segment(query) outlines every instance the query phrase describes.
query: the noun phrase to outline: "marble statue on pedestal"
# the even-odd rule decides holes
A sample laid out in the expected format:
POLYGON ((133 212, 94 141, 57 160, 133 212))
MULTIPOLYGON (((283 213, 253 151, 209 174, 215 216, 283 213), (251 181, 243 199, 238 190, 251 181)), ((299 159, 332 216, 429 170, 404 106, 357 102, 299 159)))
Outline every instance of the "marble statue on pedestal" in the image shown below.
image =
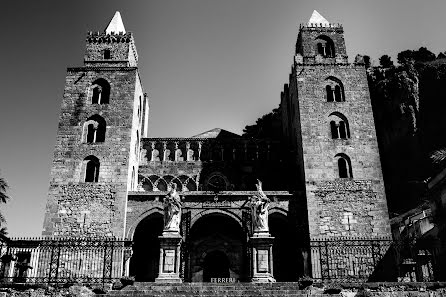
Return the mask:
POLYGON ((181 219, 181 212, 182 204, 180 196, 175 189, 177 185, 173 183, 170 191, 164 199, 164 231, 174 231, 179 232, 180 223, 181 219))
POLYGON ((251 211, 253 223, 253 232, 269 232, 268 221, 268 208, 271 201, 265 194, 262 189, 262 184, 260 180, 256 180, 259 182, 256 185, 257 190, 257 194, 251 197, 250 196, 250 201, 251 211))

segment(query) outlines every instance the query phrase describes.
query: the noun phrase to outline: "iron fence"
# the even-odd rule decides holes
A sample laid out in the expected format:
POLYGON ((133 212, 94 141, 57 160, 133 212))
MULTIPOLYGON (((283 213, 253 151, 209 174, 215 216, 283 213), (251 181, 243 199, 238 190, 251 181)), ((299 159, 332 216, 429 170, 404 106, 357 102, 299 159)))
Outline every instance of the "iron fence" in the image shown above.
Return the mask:
POLYGON ((310 241, 310 248, 312 272, 312 278, 318 281, 362 282, 371 281, 411 282, 418 281, 439 281, 437 277, 440 267, 437 256, 439 247, 435 242, 418 241, 412 240, 404 241, 393 241, 389 239, 318 239, 310 241))
MULTIPOLYGON (((128 266, 132 251, 132 242, 127 240, 78 238, 38 239, 14 239, 0 238, 0 277, 2 282, 63 284, 70 283, 79 283, 102 284, 111 283, 123 276, 128 276, 128 266)), ((388 239, 341 239, 318 239, 310 241, 311 277, 317 281, 331 281, 354 282, 379 281, 439 281, 438 275, 444 274, 444 269, 439 261, 438 250, 445 251, 445 247, 437 244, 439 242, 415 241, 396 242, 388 239)))
POLYGON ((111 283, 125 274, 126 263, 129 257, 128 255, 131 250, 131 241, 111 239, 71 238, 60 238, 56 239, 10 239, 1 246, 1 266, 0 273, 3 282, 66 284, 64 283, 94 283, 98 284, 111 283))

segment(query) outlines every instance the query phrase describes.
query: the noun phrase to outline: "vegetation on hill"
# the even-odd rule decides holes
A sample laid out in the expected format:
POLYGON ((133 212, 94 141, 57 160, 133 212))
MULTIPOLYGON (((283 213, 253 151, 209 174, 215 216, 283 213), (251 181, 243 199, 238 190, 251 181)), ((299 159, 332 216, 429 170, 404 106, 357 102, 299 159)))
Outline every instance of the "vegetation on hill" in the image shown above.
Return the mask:
MULTIPOLYGON (((8 197, 7 192, 8 186, 6 181, 4 178, 0 177, 0 203, 6 203, 9 199, 9 195, 8 197)), ((2 213, 0 211, 0 233, 1 235, 5 235, 7 234, 6 227, 4 226, 6 221, 2 213)))
MULTIPOLYGON (((420 203, 426 186, 427 179, 446 167, 446 160, 446 52, 441 53, 437 56, 424 47, 417 50, 407 50, 400 52, 397 56, 398 65, 395 66, 390 56, 384 54, 379 60, 380 65, 372 66, 369 56, 364 56, 364 61, 367 72, 380 152, 389 208, 391 216, 402 213, 420 203)), ((280 116, 280 107, 258 119, 255 124, 246 126, 243 132, 245 137, 281 139, 280 116)))

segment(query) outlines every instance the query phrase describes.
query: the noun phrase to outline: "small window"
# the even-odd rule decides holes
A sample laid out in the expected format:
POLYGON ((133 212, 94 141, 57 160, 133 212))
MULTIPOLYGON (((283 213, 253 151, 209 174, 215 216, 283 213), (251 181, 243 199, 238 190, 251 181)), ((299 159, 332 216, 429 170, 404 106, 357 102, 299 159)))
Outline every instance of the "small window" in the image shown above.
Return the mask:
POLYGON ((104 119, 102 117, 98 115, 94 115, 90 117, 89 117, 84 125, 84 132, 83 141, 87 143, 95 143, 104 142, 105 140, 106 127, 106 123, 104 119))
POLYGON ((111 59, 111 54, 110 49, 105 49, 104 52, 104 59, 111 59))
POLYGON ((327 36, 323 35, 320 35, 320 36, 316 38, 317 52, 320 55, 327 58, 331 58, 335 57, 335 49, 333 40, 327 36))
POLYGON ((86 162, 85 171, 85 182, 98 182, 100 164, 98 158, 94 156, 89 156, 84 159, 84 162, 86 162))
POLYGON ((327 98, 327 102, 332 102, 334 101, 333 97, 333 93, 332 89, 330 85, 327 85, 326 88, 327 98))
POLYGON ((348 121, 346 117, 342 114, 338 112, 334 112, 329 115, 330 122, 331 138, 334 139, 346 139, 350 138, 350 133, 348 121))
POLYGON ((99 78, 93 82, 91 87, 92 89, 92 96, 91 100, 92 104, 108 104, 109 102, 110 90, 110 85, 105 79, 99 78))
POLYGON ((338 158, 337 161, 339 178, 353 178, 351 163, 350 159, 347 155, 343 154, 337 154, 336 157, 338 158))
POLYGON ((345 97, 344 88, 342 82, 338 79, 334 77, 329 77, 325 80, 325 84, 326 98, 327 102, 343 102, 345 101, 345 97))

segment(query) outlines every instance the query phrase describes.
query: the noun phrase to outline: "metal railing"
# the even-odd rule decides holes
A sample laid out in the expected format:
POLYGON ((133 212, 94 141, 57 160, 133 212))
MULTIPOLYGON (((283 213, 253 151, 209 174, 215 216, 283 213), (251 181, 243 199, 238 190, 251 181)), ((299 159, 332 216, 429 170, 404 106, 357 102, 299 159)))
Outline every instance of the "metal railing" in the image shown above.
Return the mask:
MULTIPOLYGON (((18 239, 0 238, 0 282, 64 284, 71 283, 107 284, 128 275, 129 262, 132 252, 132 242, 128 240, 97 238, 18 239)), ((446 250, 444 246, 438 245, 438 241, 414 241, 397 242, 387 239, 362 239, 338 238, 336 239, 316 239, 310 240, 311 277, 316 281, 362 282, 373 281, 411 282, 416 281, 440 281, 437 276, 444 273, 444 269, 438 259, 438 252, 446 250)))
POLYGON ((420 241, 393 241, 389 239, 328 239, 316 239, 310 241, 310 248, 312 271, 312 279, 319 281, 361 282, 372 281, 411 282, 417 281, 439 281, 436 276, 441 268, 437 260, 437 255, 439 248, 436 242, 420 241))
POLYGON ((131 241, 101 238, 97 239, 83 238, 59 238, 57 239, 11 239, 4 243, 1 250, 1 267, 0 272, 3 282, 16 282, 61 284, 66 283, 110 283, 123 276, 131 249, 131 241))

